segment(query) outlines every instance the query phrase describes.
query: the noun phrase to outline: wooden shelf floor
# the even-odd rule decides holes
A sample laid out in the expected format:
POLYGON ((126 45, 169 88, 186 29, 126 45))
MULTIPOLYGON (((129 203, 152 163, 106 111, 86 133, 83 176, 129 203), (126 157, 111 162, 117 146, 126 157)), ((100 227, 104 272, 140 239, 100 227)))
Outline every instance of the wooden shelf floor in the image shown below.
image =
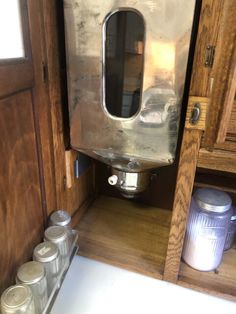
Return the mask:
POLYGON ((157 278, 162 278, 168 241, 169 231, 171 216, 171 212, 169 211, 148 206, 131 201, 102 196, 100 196, 85 213, 79 223, 77 228, 79 232, 79 254, 88 257, 157 278))
POLYGON ((191 285, 193 285, 201 288, 207 290, 215 292, 219 294, 223 294, 227 298, 232 299, 236 301, 236 244, 233 248, 225 252, 223 258, 222 263, 216 271, 208 272, 201 272, 193 269, 187 265, 183 261, 181 264, 180 272, 179 276, 179 280, 191 285))

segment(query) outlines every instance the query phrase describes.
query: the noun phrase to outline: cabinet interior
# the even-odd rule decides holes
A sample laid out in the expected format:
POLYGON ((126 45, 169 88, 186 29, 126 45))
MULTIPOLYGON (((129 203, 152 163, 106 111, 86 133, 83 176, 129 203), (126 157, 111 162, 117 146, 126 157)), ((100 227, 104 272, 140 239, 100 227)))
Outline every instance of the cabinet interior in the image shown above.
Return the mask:
MULTIPOLYGON (((160 183, 157 176, 151 184, 151 185, 141 198, 134 200, 127 200, 120 196, 118 191, 108 186, 107 181, 107 175, 109 172, 107 166, 98 163, 93 168, 94 183, 92 196, 82 209, 80 214, 76 213, 74 216, 74 222, 79 233, 79 254, 90 258, 153 277, 162 279, 165 267, 165 263, 167 252, 169 235, 171 224, 173 199, 169 193, 160 193, 159 197, 148 198, 154 188, 158 191, 157 187, 160 183)), ((236 254, 236 244, 233 248, 224 253, 223 259, 219 268, 211 272, 201 272, 193 269, 181 261, 177 284, 192 287, 198 290, 220 295, 228 299, 236 300, 236 270, 235 266, 236 254)), ((194 188, 201 187, 214 187, 222 189, 230 194, 234 203, 236 199, 235 175, 218 171, 209 170, 198 168, 195 177, 194 188)), ((174 191, 176 178, 174 169, 169 169, 169 174, 172 174, 165 184, 169 184, 169 188, 174 191)), ((160 181, 162 178, 162 173, 160 173, 160 181)), ((92 175, 90 170, 87 175, 92 175)))
POLYGON ((107 180, 109 173, 109 169, 104 165, 97 162, 94 168, 95 178, 94 194, 87 209, 80 215, 75 214, 74 218, 79 234, 79 254, 133 271, 157 278, 161 279, 163 275, 171 220, 171 208, 173 199, 175 180, 175 165, 169 168, 169 179, 164 184, 169 186, 169 191, 173 190, 173 193, 165 193, 160 189, 160 193, 157 197, 152 191, 158 187, 163 179, 163 175, 162 170, 155 175, 147 191, 139 198, 131 200, 126 199, 119 195, 119 191, 108 185, 107 180))
MULTIPOLYGON (((208 272, 204 272, 198 271, 192 268, 182 261, 180 267, 178 279, 180 284, 189 284, 194 286, 201 290, 206 290, 218 294, 222 295, 226 298, 236 300, 236 269, 235 265, 236 255, 236 242, 233 246, 230 250, 224 252, 222 261, 219 267, 214 271, 208 272)), ((236 185, 235 187, 236 174, 197 168, 195 177, 194 188, 203 187, 210 187, 220 189, 228 193, 231 197, 234 205, 236 200, 236 185)))

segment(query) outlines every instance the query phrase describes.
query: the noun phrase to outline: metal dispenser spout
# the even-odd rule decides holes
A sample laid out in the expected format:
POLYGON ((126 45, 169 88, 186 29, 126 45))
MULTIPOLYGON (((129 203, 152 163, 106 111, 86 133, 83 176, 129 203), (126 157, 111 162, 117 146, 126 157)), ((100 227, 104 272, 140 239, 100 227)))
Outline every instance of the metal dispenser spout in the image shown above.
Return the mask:
POLYGON ((151 174, 150 172, 127 172, 118 170, 114 168, 112 168, 112 174, 108 179, 108 183, 113 186, 115 186, 120 190, 122 195, 127 198, 133 198, 137 196, 147 188, 150 182, 151 174))

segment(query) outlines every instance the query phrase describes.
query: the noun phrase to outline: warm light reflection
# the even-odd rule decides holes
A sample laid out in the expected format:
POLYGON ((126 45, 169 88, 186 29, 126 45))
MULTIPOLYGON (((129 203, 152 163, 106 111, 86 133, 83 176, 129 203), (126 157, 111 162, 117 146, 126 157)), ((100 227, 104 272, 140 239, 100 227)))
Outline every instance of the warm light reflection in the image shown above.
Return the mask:
POLYGON ((16 58, 20 58, 24 57, 24 51, 22 34, 21 23, 21 19, 19 5, 19 0, 0 0, 0 59, 16 58))
POLYGON ((153 61, 153 64, 156 68, 160 69, 164 69, 168 71, 172 71, 174 69, 175 61, 175 47, 174 43, 169 43, 157 42, 155 41, 151 43, 151 53, 153 61))

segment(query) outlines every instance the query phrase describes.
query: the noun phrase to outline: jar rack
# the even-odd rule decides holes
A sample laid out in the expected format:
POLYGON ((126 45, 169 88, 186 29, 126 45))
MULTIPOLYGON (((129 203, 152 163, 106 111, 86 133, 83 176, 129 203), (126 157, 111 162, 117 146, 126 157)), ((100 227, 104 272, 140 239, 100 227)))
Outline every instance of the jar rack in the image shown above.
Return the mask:
POLYGON ((60 272, 60 273, 53 289, 50 295, 49 296, 47 303, 43 312, 41 313, 44 314, 49 314, 56 298, 59 292, 67 272, 69 268, 74 256, 77 254, 79 247, 77 244, 78 238, 78 231, 76 230, 72 230, 72 235, 73 239, 69 254, 69 267, 67 263, 65 264, 60 272))

